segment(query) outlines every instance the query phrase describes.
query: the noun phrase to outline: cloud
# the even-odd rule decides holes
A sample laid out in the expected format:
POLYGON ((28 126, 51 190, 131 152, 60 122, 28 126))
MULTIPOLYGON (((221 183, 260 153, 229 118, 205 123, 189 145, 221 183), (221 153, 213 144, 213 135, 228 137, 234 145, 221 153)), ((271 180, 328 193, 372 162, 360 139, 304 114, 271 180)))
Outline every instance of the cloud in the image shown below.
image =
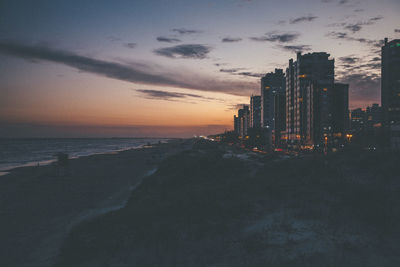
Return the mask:
POLYGON ((227 106, 227 111, 236 111, 243 108, 244 106, 248 106, 248 104, 232 104, 227 106))
POLYGON ((230 43, 233 42, 238 42, 242 41, 242 38, 236 38, 226 37, 222 39, 222 42, 230 43))
POLYGON ((344 25, 344 29, 352 31, 354 33, 360 31, 362 29, 361 25, 363 24, 350 24, 345 26, 344 25))
POLYGON ((396 33, 400 33, 400 29, 394 29, 395 34, 396 33))
POLYGON ((311 49, 309 45, 278 45, 277 47, 282 49, 286 51, 295 52, 295 53, 298 52, 310 51, 311 49))
POLYGON ((163 69, 154 70, 152 66, 139 63, 133 63, 128 65, 79 55, 69 51, 55 49, 43 46, 34 46, 12 42, 0 41, 0 53, 29 60, 31 62, 37 63, 42 60, 62 64, 76 69, 80 71, 96 74, 101 76, 134 83, 174 87, 204 91, 224 93, 241 96, 248 96, 251 92, 251 88, 256 86, 254 82, 242 81, 219 80, 214 77, 199 74, 198 72, 194 73, 178 71, 172 73, 163 69))
POLYGON ((329 36, 330 36, 336 39, 345 39, 349 38, 348 34, 343 32, 330 32, 326 35, 329 36))
MULTIPOLYGON (((350 2, 349 0, 340 0, 336 3, 339 5, 343 5, 346 4, 350 2)), ((322 3, 332 3, 338 1, 336 0, 321 0, 322 3)))
POLYGON ((373 23, 377 21, 381 20, 385 17, 381 16, 375 16, 377 17, 370 18, 368 22, 366 23, 373 23))
POLYGON ((244 76, 251 77, 259 78, 263 76, 265 74, 260 73, 248 72, 239 72, 235 74, 238 75, 244 76))
POLYGON ((362 72, 365 73, 374 74, 378 73, 381 67, 380 61, 380 57, 375 57, 371 59, 367 60, 366 59, 349 56, 347 57, 342 57, 338 59, 343 63, 338 66, 337 67, 337 71, 338 77, 344 76, 349 74, 352 73, 358 73, 362 72))
POLYGON ((381 63, 376 63, 372 62, 370 63, 362 64, 358 67, 371 70, 380 70, 381 68, 381 63))
POLYGON ((370 58, 360 57, 360 58, 350 55, 351 56, 341 57, 339 59, 342 64, 337 65, 335 70, 336 74, 335 80, 350 84, 350 93, 351 103, 353 107, 358 107, 363 106, 367 103, 371 104, 379 100, 380 79, 380 70, 381 66, 380 61, 380 57, 374 57, 370 58))
POLYGON ((382 46, 383 42, 382 40, 372 40, 364 38, 356 38, 348 35, 347 33, 343 32, 333 32, 335 31, 327 33, 329 34, 326 35, 336 39, 340 39, 349 41, 353 41, 369 45, 373 47, 377 48, 382 46))
POLYGON ((363 9, 355 9, 354 12, 363 12, 365 10, 363 9))
POLYGON ((177 33, 181 35, 186 35, 193 34, 202 33, 202 31, 198 30, 191 29, 181 28, 174 28, 176 29, 172 29, 172 31, 177 33))
POLYGON ((280 34, 275 32, 268 32, 270 33, 266 33, 264 36, 258 37, 250 37, 250 39, 254 41, 265 42, 278 42, 282 43, 291 42, 297 39, 300 35, 299 33, 284 33, 280 34))
POLYGON ((353 73, 347 74, 337 80, 341 82, 350 84, 350 91, 349 93, 352 105, 353 106, 364 106, 366 102, 369 103, 377 102, 379 98, 380 92, 380 75, 376 74, 372 74, 363 72, 359 72, 357 73, 353 73))
POLYGON ((250 77, 254 77, 259 78, 263 76, 263 74, 261 73, 257 73, 246 71, 240 71, 244 69, 242 68, 232 68, 228 69, 222 69, 218 70, 221 72, 228 73, 233 75, 237 75, 250 77))
POLYGON ((347 57, 340 57, 339 59, 343 62, 347 64, 353 64, 359 61, 359 58, 353 56, 349 56, 347 57))
POLYGON ((363 27, 364 26, 368 25, 372 25, 381 20, 385 17, 382 16, 378 16, 370 18, 366 21, 361 21, 353 23, 334 23, 327 26, 333 26, 337 27, 338 26, 343 27, 344 30, 350 31, 353 33, 359 32, 363 27))
POLYGON ((113 36, 110 36, 106 38, 108 39, 108 40, 112 42, 116 42, 121 41, 121 38, 113 36))
POLYGON ((224 66, 229 64, 226 63, 215 63, 214 65, 218 67, 224 66))
POLYGON ((208 46, 203 45, 199 44, 187 44, 183 45, 179 45, 171 47, 161 48, 154 50, 154 53, 158 55, 163 56, 170 58, 184 58, 203 59, 207 57, 207 55, 211 50, 212 49, 208 46))
POLYGON ((137 45, 136 43, 125 43, 124 46, 131 49, 135 48, 137 45))
POLYGON ((242 69, 243 68, 232 68, 228 69, 222 69, 218 70, 221 72, 230 73, 235 73, 242 69))
POLYGON ((308 15, 309 16, 304 16, 296 18, 290 20, 290 24, 295 24, 303 22, 309 22, 314 20, 319 17, 316 16, 308 15))
POLYGON ((177 92, 166 91, 156 90, 138 89, 134 91, 136 91, 142 94, 148 99, 165 100, 172 101, 176 101, 182 99, 193 98, 203 100, 217 100, 222 101, 219 99, 206 97, 196 94, 183 93, 177 92))
POLYGON ((157 37, 157 41, 162 42, 172 43, 181 42, 181 40, 176 38, 172 38, 160 36, 161 37, 157 37))

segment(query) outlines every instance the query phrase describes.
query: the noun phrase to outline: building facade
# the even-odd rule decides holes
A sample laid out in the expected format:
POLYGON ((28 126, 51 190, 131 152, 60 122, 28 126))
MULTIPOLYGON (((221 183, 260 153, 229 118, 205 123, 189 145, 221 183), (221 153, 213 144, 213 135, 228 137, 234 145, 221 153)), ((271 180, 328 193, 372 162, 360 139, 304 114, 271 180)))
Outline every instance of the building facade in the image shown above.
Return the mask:
POLYGON ((250 115, 249 106, 245 105, 243 105, 243 108, 238 110, 239 129, 239 137, 243 138, 247 135, 249 126, 250 124, 250 115))
POLYGON ((400 39, 393 40, 389 42, 387 38, 385 38, 381 56, 381 97, 383 117, 383 125, 388 127, 389 129, 391 125, 400 124, 400 39))
POLYGON ((318 53, 310 53, 302 55, 298 52, 296 61, 290 59, 286 74, 286 136, 290 144, 300 146, 322 144, 332 135, 334 131, 332 127, 332 97, 329 97, 334 94, 334 59, 329 59, 330 54, 323 52, 318 53))
POLYGON ((238 136, 240 133, 240 121, 238 116, 234 115, 234 131, 238 136))
POLYGON ((266 74, 265 76, 261 78, 261 126, 267 135, 264 135, 268 138, 267 143, 271 148, 279 146, 281 143, 281 133, 286 129, 286 123, 284 123, 286 115, 286 96, 285 98, 286 91, 286 87, 285 76, 282 69, 275 69, 275 71, 266 74))
POLYGON ((347 132, 348 132, 350 123, 349 122, 349 105, 348 107, 349 100, 349 85, 341 83, 335 83, 334 88, 329 95, 331 99, 331 115, 333 134, 336 139, 344 139, 347 132))
POLYGON ((253 128, 260 128, 261 126, 261 96, 256 96, 252 95, 250 99, 250 127, 253 128))
POLYGON ((365 127, 368 129, 366 130, 376 127, 380 127, 382 124, 382 111, 381 113, 382 108, 377 104, 376 103, 371 106, 369 106, 367 107, 365 113, 365 127))

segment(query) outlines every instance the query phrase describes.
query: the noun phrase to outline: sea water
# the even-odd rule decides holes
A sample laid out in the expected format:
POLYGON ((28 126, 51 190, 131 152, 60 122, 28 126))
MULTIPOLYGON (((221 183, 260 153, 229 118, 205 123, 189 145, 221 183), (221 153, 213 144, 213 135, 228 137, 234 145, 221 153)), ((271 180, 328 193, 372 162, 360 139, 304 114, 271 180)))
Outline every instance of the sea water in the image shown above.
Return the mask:
POLYGON ((171 139, 161 138, 57 138, 41 139, 37 138, 33 139, 10 139, 0 139, 0 175, 6 173, 6 171, 16 167, 39 165, 47 164, 53 162, 56 158, 57 153, 66 153, 72 158, 97 154, 115 152, 130 149, 139 148, 149 143, 152 144, 160 142, 166 142, 171 139))

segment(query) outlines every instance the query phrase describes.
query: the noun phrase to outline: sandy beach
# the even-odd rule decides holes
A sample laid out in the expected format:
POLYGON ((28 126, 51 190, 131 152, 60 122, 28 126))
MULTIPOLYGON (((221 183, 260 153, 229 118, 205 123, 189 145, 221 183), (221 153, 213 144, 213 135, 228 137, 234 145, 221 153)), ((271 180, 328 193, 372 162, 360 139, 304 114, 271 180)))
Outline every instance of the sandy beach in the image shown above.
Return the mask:
POLYGON ((257 153, 217 142, 189 139, 113 154, 94 155, 71 160, 70 173, 65 176, 58 176, 54 165, 16 169, 0 179, 0 208, 1 214, 0 241, 0 266, 248 266, 312 266, 349 267, 400 266, 398 252, 400 208, 399 154, 350 151, 324 156, 320 154, 304 154, 295 156, 257 153))
POLYGON ((175 140, 168 143, 154 145, 150 147, 124 151, 112 154, 99 154, 70 160, 68 174, 60 175, 55 164, 44 166, 26 167, 13 169, 9 174, 0 177, 0 266, 51 266, 52 262, 65 238, 73 227, 81 222, 112 210, 122 208, 129 197, 132 190, 148 175, 154 173, 160 162, 169 156, 190 148, 193 140, 175 140))
POLYGON ((127 204, 122 208, 83 222, 72 229, 55 261, 55 266, 223 266, 322 267, 351 267, 400 266, 399 247, 400 192, 398 155, 387 153, 368 153, 360 151, 349 151, 326 156, 319 154, 305 154, 292 157, 260 154, 219 143, 198 140, 191 149, 165 159, 154 174, 148 177, 133 191, 127 204))

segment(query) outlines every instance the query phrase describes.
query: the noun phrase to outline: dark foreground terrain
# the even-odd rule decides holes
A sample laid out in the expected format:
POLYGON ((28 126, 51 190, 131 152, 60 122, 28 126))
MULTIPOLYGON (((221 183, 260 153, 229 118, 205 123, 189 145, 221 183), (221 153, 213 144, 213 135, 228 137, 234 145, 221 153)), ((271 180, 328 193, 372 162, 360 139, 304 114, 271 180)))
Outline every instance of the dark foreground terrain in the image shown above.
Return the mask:
POLYGON ((72 230, 56 261, 56 266, 364 266, 400 266, 400 176, 400 155, 356 152, 338 153, 330 156, 310 155, 292 159, 239 152, 230 147, 199 140, 192 149, 165 159, 156 173, 146 178, 140 186, 134 191, 125 207, 80 224, 72 230))
POLYGON ((31 266, 38 266, 43 267, 50 266, 54 263, 54 259, 70 230, 80 223, 123 206, 129 198, 132 190, 142 181, 143 177, 154 172, 161 161, 169 156, 192 147, 193 140, 176 140, 170 143, 154 145, 146 148, 129 150, 118 153, 93 155, 70 160, 68 171, 61 175, 55 164, 44 166, 26 167, 14 169, 9 174, 0 177, 0 266, 12 267, 31 266))

